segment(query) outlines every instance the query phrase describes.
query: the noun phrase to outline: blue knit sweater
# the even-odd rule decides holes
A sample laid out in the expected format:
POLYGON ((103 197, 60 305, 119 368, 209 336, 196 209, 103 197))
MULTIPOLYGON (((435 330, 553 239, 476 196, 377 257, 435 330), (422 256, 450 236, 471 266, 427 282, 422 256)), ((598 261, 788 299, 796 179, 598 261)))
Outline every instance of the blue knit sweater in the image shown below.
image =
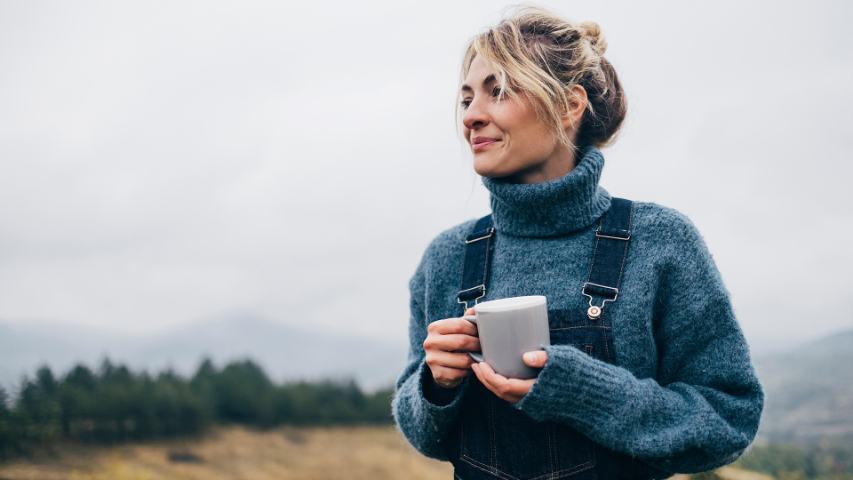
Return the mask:
MULTIPOLYGON (((513 406, 537 421, 553 421, 569 425, 605 447, 625 453, 666 471, 687 473, 709 470, 734 461, 755 438, 764 402, 764 393, 750 360, 749 349, 734 314, 727 289, 700 233, 685 215, 656 203, 635 202, 632 235, 618 300, 607 306, 613 323, 616 366, 597 359, 568 344, 547 346, 548 359, 531 391, 513 406)), ((582 151, 576 167, 563 177, 536 184, 515 184, 487 177, 481 179, 490 192, 493 218, 497 232, 487 295, 479 301, 521 295, 546 295, 550 308, 586 308, 579 290, 588 273, 597 219, 608 209, 611 197, 598 183, 605 159, 599 149, 590 146, 582 151)), ((410 281, 409 361, 397 379, 391 411, 399 429, 412 445, 426 457, 448 460, 447 435, 454 429, 467 387, 478 379, 472 373, 454 390, 437 387, 424 360, 423 344, 430 321, 461 316, 463 308, 456 300, 463 266, 464 240, 477 219, 472 219, 441 232, 429 243, 410 281)))

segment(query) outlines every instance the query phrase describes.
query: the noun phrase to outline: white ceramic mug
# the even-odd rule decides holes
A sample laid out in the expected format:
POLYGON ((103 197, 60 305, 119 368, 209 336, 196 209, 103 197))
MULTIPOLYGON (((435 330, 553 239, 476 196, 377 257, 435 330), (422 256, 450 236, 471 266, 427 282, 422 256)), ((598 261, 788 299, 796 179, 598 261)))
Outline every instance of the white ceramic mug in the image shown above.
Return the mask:
POLYGON ((539 295, 512 297, 487 301, 475 305, 475 314, 462 317, 478 326, 477 327, 482 353, 469 352, 470 357, 479 362, 485 361, 498 373, 508 378, 530 379, 536 377, 541 369, 529 367, 523 361, 523 354, 528 351, 541 350, 550 344, 550 336, 546 297, 539 295))

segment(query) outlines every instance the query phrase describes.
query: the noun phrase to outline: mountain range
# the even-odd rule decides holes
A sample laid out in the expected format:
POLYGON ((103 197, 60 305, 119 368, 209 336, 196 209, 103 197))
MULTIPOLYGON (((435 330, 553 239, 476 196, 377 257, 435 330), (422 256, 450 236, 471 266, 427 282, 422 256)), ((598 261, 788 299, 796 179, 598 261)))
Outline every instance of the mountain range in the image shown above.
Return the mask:
POLYGON ((758 437, 778 442, 811 443, 820 438, 843 437, 853 440, 853 328, 835 333, 782 352, 755 357, 754 364, 765 391, 765 405, 758 437))

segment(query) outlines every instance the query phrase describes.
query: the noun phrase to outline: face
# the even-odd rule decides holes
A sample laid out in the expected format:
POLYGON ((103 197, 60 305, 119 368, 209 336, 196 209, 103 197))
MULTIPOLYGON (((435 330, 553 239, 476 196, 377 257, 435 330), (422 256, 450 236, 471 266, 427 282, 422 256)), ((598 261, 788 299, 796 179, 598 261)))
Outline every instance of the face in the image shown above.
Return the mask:
POLYGON ((532 104, 520 91, 515 98, 504 97, 498 100, 499 87, 496 71, 477 55, 473 60, 461 89, 461 103, 463 111, 464 136, 472 150, 475 170, 480 176, 505 177, 516 183, 534 183, 562 176, 573 168, 574 160, 570 150, 560 144, 548 125, 537 117, 532 104))

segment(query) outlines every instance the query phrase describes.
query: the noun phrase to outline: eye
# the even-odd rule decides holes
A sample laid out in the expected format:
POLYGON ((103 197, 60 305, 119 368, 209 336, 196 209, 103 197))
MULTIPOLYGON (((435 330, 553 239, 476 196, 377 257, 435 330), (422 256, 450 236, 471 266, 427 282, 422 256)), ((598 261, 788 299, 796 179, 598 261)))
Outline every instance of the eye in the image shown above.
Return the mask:
MULTIPOLYGON (((499 97, 501 93, 502 90, 500 86, 495 86, 491 93, 493 97, 499 97)), ((459 102, 461 103, 460 104, 461 108, 466 109, 469 105, 470 107, 471 99, 464 99, 459 102)))

